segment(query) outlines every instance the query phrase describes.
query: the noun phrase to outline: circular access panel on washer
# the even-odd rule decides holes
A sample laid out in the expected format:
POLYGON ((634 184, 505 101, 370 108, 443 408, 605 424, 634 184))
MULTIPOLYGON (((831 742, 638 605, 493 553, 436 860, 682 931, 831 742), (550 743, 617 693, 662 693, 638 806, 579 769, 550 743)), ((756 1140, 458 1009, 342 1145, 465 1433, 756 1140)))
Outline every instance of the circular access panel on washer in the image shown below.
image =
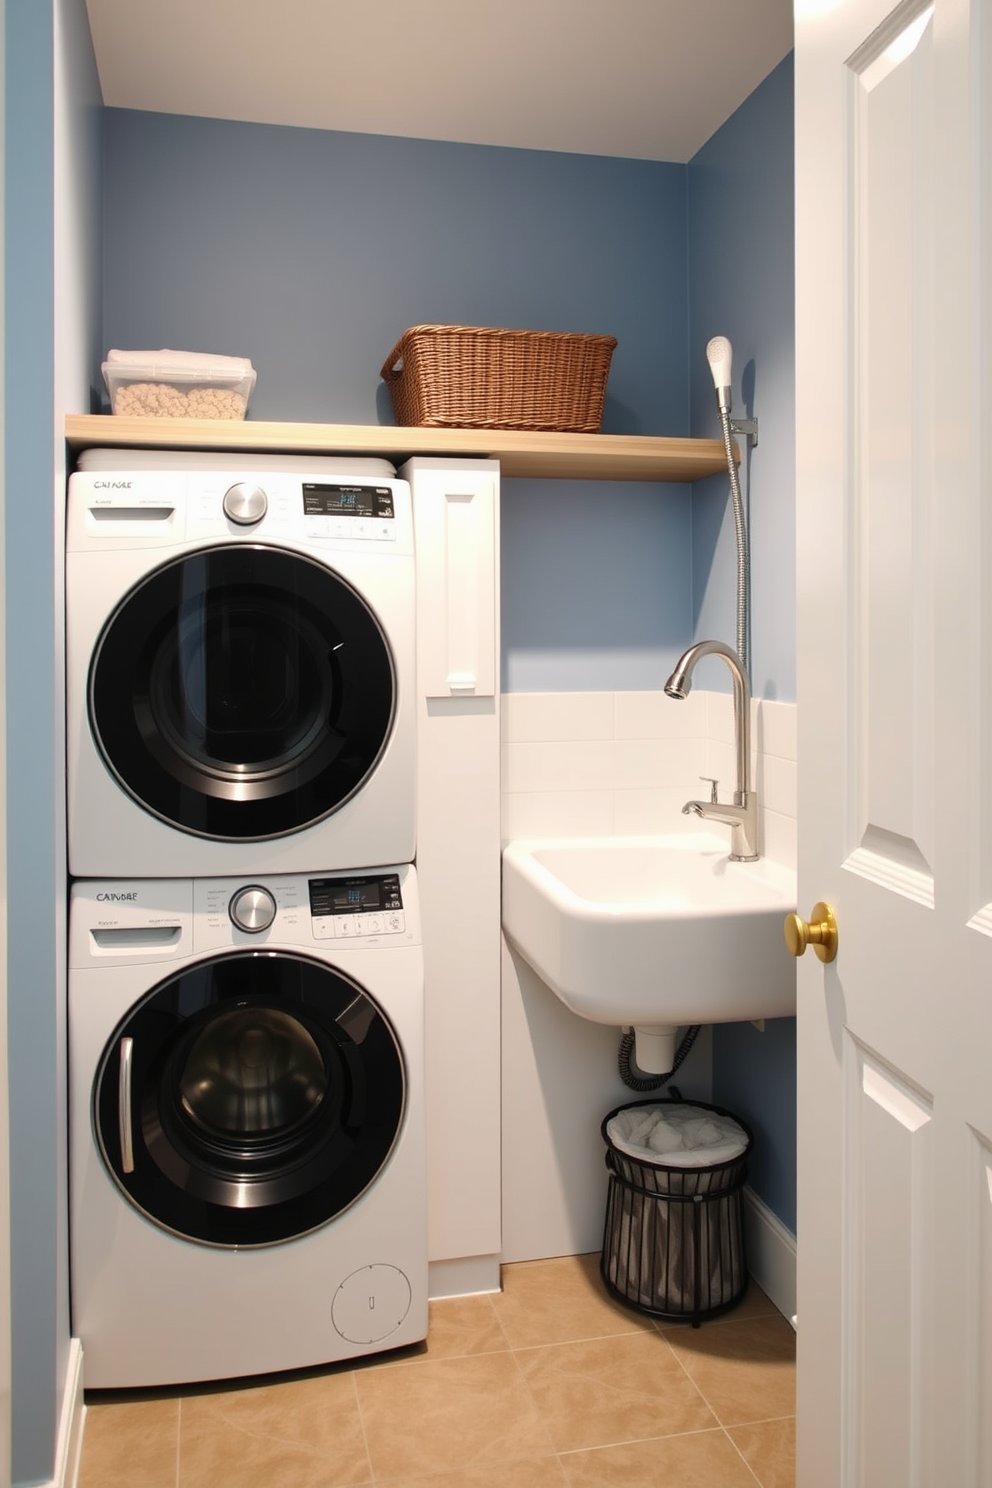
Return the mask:
POLYGON ((412 1293, 407 1276, 396 1267, 381 1263, 367 1266, 351 1274, 338 1288, 332 1304, 332 1320, 338 1333, 348 1341, 357 1344, 370 1344, 384 1341, 401 1325, 409 1310, 412 1293))
POLYGON ((396 684, 391 650, 376 616, 356 590, 337 573, 303 554, 247 543, 192 552, 153 571, 125 596, 108 621, 95 648, 89 679, 89 723, 104 761, 123 788, 148 812, 185 832, 217 840, 258 840, 286 835, 318 822, 348 802, 373 772, 387 744, 396 714, 396 684))

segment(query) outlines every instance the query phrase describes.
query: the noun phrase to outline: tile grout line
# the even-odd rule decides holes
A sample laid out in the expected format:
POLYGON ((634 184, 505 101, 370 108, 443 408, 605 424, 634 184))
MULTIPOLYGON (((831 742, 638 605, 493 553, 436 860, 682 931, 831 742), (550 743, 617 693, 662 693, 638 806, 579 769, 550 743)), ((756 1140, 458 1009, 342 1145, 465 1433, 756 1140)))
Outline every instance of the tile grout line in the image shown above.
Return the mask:
POLYGON ((677 1359, 687 1377, 694 1386, 723 1429, 728 1430, 740 1427, 769 1424, 780 1421, 795 1420, 794 1413, 769 1417, 762 1417, 744 1421, 735 1421, 725 1425, 718 1412, 716 1407, 709 1399, 701 1387, 692 1377, 682 1360, 677 1359))
MULTIPOLYGON (((512 1352, 512 1346, 509 1339, 492 1296, 490 1294, 487 1299, 489 1304, 490 1311, 507 1349, 512 1352)), ((502 1268, 500 1268, 500 1287, 502 1292, 502 1268)), ((490 1352, 497 1352, 495 1349, 490 1352)))
POLYGON ((759 1485, 759 1488, 763 1488, 762 1481, 745 1457, 727 1428, 723 1428, 724 1434, 751 1475, 759 1485))
POLYGON ((616 1333, 594 1334, 580 1336, 543 1343, 526 1344, 515 1346, 510 1345, 510 1351, 514 1353, 536 1352, 540 1350, 569 1347, 574 1344, 584 1344, 604 1342, 614 1339, 648 1336, 647 1330, 632 1328, 628 1331, 616 1333))
POLYGON ((428 1353, 387 1363, 376 1364, 373 1368, 390 1369, 414 1368, 423 1365, 495 1357, 505 1353, 514 1352, 508 1343, 503 1346, 441 1355, 432 1358, 428 1353))
MULTIPOLYGON (((672 1432, 664 1436, 646 1438, 636 1437, 624 1437, 582 1448, 559 1449, 552 1435, 550 1426, 546 1425, 540 1403, 536 1397, 522 1368, 518 1367, 540 1418, 551 1441, 553 1450, 560 1463, 562 1458, 582 1452, 590 1452, 637 1444, 643 1440, 665 1440, 677 1437, 702 1435, 715 1430, 724 1430, 713 1407, 685 1369, 678 1357, 659 1330, 652 1328, 653 1335, 666 1344, 668 1351, 683 1370, 692 1388, 714 1418, 715 1425, 691 1431, 672 1432)), ((638 1328, 621 1334, 603 1334, 555 1343, 532 1345, 510 1351, 514 1354, 568 1346, 573 1343, 586 1343, 638 1336, 650 1336, 649 1330, 638 1328)))
POLYGON ((773 1425, 795 1420, 795 1416, 791 1414, 777 1416, 757 1418, 752 1420, 732 1422, 725 1428, 729 1431, 757 1426, 773 1425))
POLYGON ((546 1420, 539 1401, 536 1396, 517 1356, 519 1350, 511 1348, 510 1355, 514 1366, 523 1385, 550 1448, 551 1454, 558 1458, 560 1454, 550 1425, 546 1420))
MULTIPOLYGON (((716 1409, 715 1405, 710 1401, 701 1387, 695 1382, 679 1355, 672 1349, 682 1369, 693 1384, 718 1422, 720 1429, 759 1487, 763 1488, 762 1480, 758 1476, 754 1469, 744 1456, 731 1434, 732 1427, 725 1425, 716 1409)), ((733 1423, 738 1426, 749 1426, 767 1424, 776 1421, 785 1421, 795 1419, 794 1414, 765 1418, 759 1421, 733 1423)), ((749 1324, 775 1314, 760 1313, 743 1321, 749 1324)), ((726 1321, 733 1321, 733 1313, 727 1315, 726 1321)), ((717 1324, 725 1319, 716 1319, 717 1324)))
POLYGON ((659 1328, 658 1331, 659 1335, 668 1345, 669 1350, 690 1383, 711 1413, 721 1429, 723 1429, 723 1424, 717 1411, 699 1385, 693 1378, 678 1353, 659 1328))
POLYGON ((372 1460, 358 1385, 357 1372, 350 1369, 349 1374, 352 1384, 353 1395, 360 1429, 365 1450, 368 1475, 367 1480, 368 1484, 373 1485, 377 1482, 377 1476, 372 1460))
POLYGON ((560 1457, 576 1456, 603 1450, 612 1450, 617 1447, 632 1446, 715 1435, 720 1434, 726 1435, 726 1429, 718 1424, 685 1431, 677 1431, 649 1437, 628 1437, 590 1446, 559 1450, 556 1454, 560 1457))

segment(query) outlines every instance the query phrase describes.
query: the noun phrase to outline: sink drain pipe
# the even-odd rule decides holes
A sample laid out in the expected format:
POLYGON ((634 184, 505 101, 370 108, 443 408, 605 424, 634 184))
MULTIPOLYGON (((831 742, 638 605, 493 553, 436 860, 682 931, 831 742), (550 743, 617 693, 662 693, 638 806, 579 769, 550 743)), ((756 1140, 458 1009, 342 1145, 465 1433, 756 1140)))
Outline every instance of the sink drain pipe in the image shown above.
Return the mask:
POLYGON ((635 1091, 650 1092, 662 1088, 676 1073, 687 1057, 700 1031, 701 1025, 693 1025, 688 1028, 677 1049, 671 1069, 665 1073, 650 1076, 638 1070, 635 1060, 635 1031, 633 1027, 623 1027, 618 1052, 618 1070, 624 1084, 635 1091))

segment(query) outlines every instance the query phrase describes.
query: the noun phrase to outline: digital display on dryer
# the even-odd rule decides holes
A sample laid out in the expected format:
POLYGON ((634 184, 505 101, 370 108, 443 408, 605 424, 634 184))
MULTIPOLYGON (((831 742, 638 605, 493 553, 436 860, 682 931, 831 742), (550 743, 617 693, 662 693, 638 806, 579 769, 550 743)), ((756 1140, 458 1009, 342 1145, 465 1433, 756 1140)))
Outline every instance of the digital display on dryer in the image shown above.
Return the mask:
POLYGON ((398 874, 371 876, 359 876, 343 878, 313 879, 309 881, 310 912, 314 918, 331 915, 354 914, 403 909, 398 874))
POLYGON ((390 519, 394 517, 393 494, 391 488, 346 484, 304 483, 302 488, 304 516, 351 516, 364 519, 390 519))

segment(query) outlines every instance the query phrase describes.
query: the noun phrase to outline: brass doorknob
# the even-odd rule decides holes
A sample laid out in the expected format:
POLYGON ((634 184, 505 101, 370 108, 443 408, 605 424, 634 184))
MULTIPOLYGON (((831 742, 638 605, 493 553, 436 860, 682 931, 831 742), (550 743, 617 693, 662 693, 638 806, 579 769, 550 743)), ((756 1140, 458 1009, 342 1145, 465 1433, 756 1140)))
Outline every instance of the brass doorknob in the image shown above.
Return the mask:
POLYGON ((796 957, 802 956, 809 945, 813 945, 817 957, 824 963, 832 962, 836 957, 838 945, 838 931, 835 917, 831 905, 819 901, 813 909, 810 921, 806 921, 797 914, 786 915, 784 923, 784 937, 789 953, 796 957))

